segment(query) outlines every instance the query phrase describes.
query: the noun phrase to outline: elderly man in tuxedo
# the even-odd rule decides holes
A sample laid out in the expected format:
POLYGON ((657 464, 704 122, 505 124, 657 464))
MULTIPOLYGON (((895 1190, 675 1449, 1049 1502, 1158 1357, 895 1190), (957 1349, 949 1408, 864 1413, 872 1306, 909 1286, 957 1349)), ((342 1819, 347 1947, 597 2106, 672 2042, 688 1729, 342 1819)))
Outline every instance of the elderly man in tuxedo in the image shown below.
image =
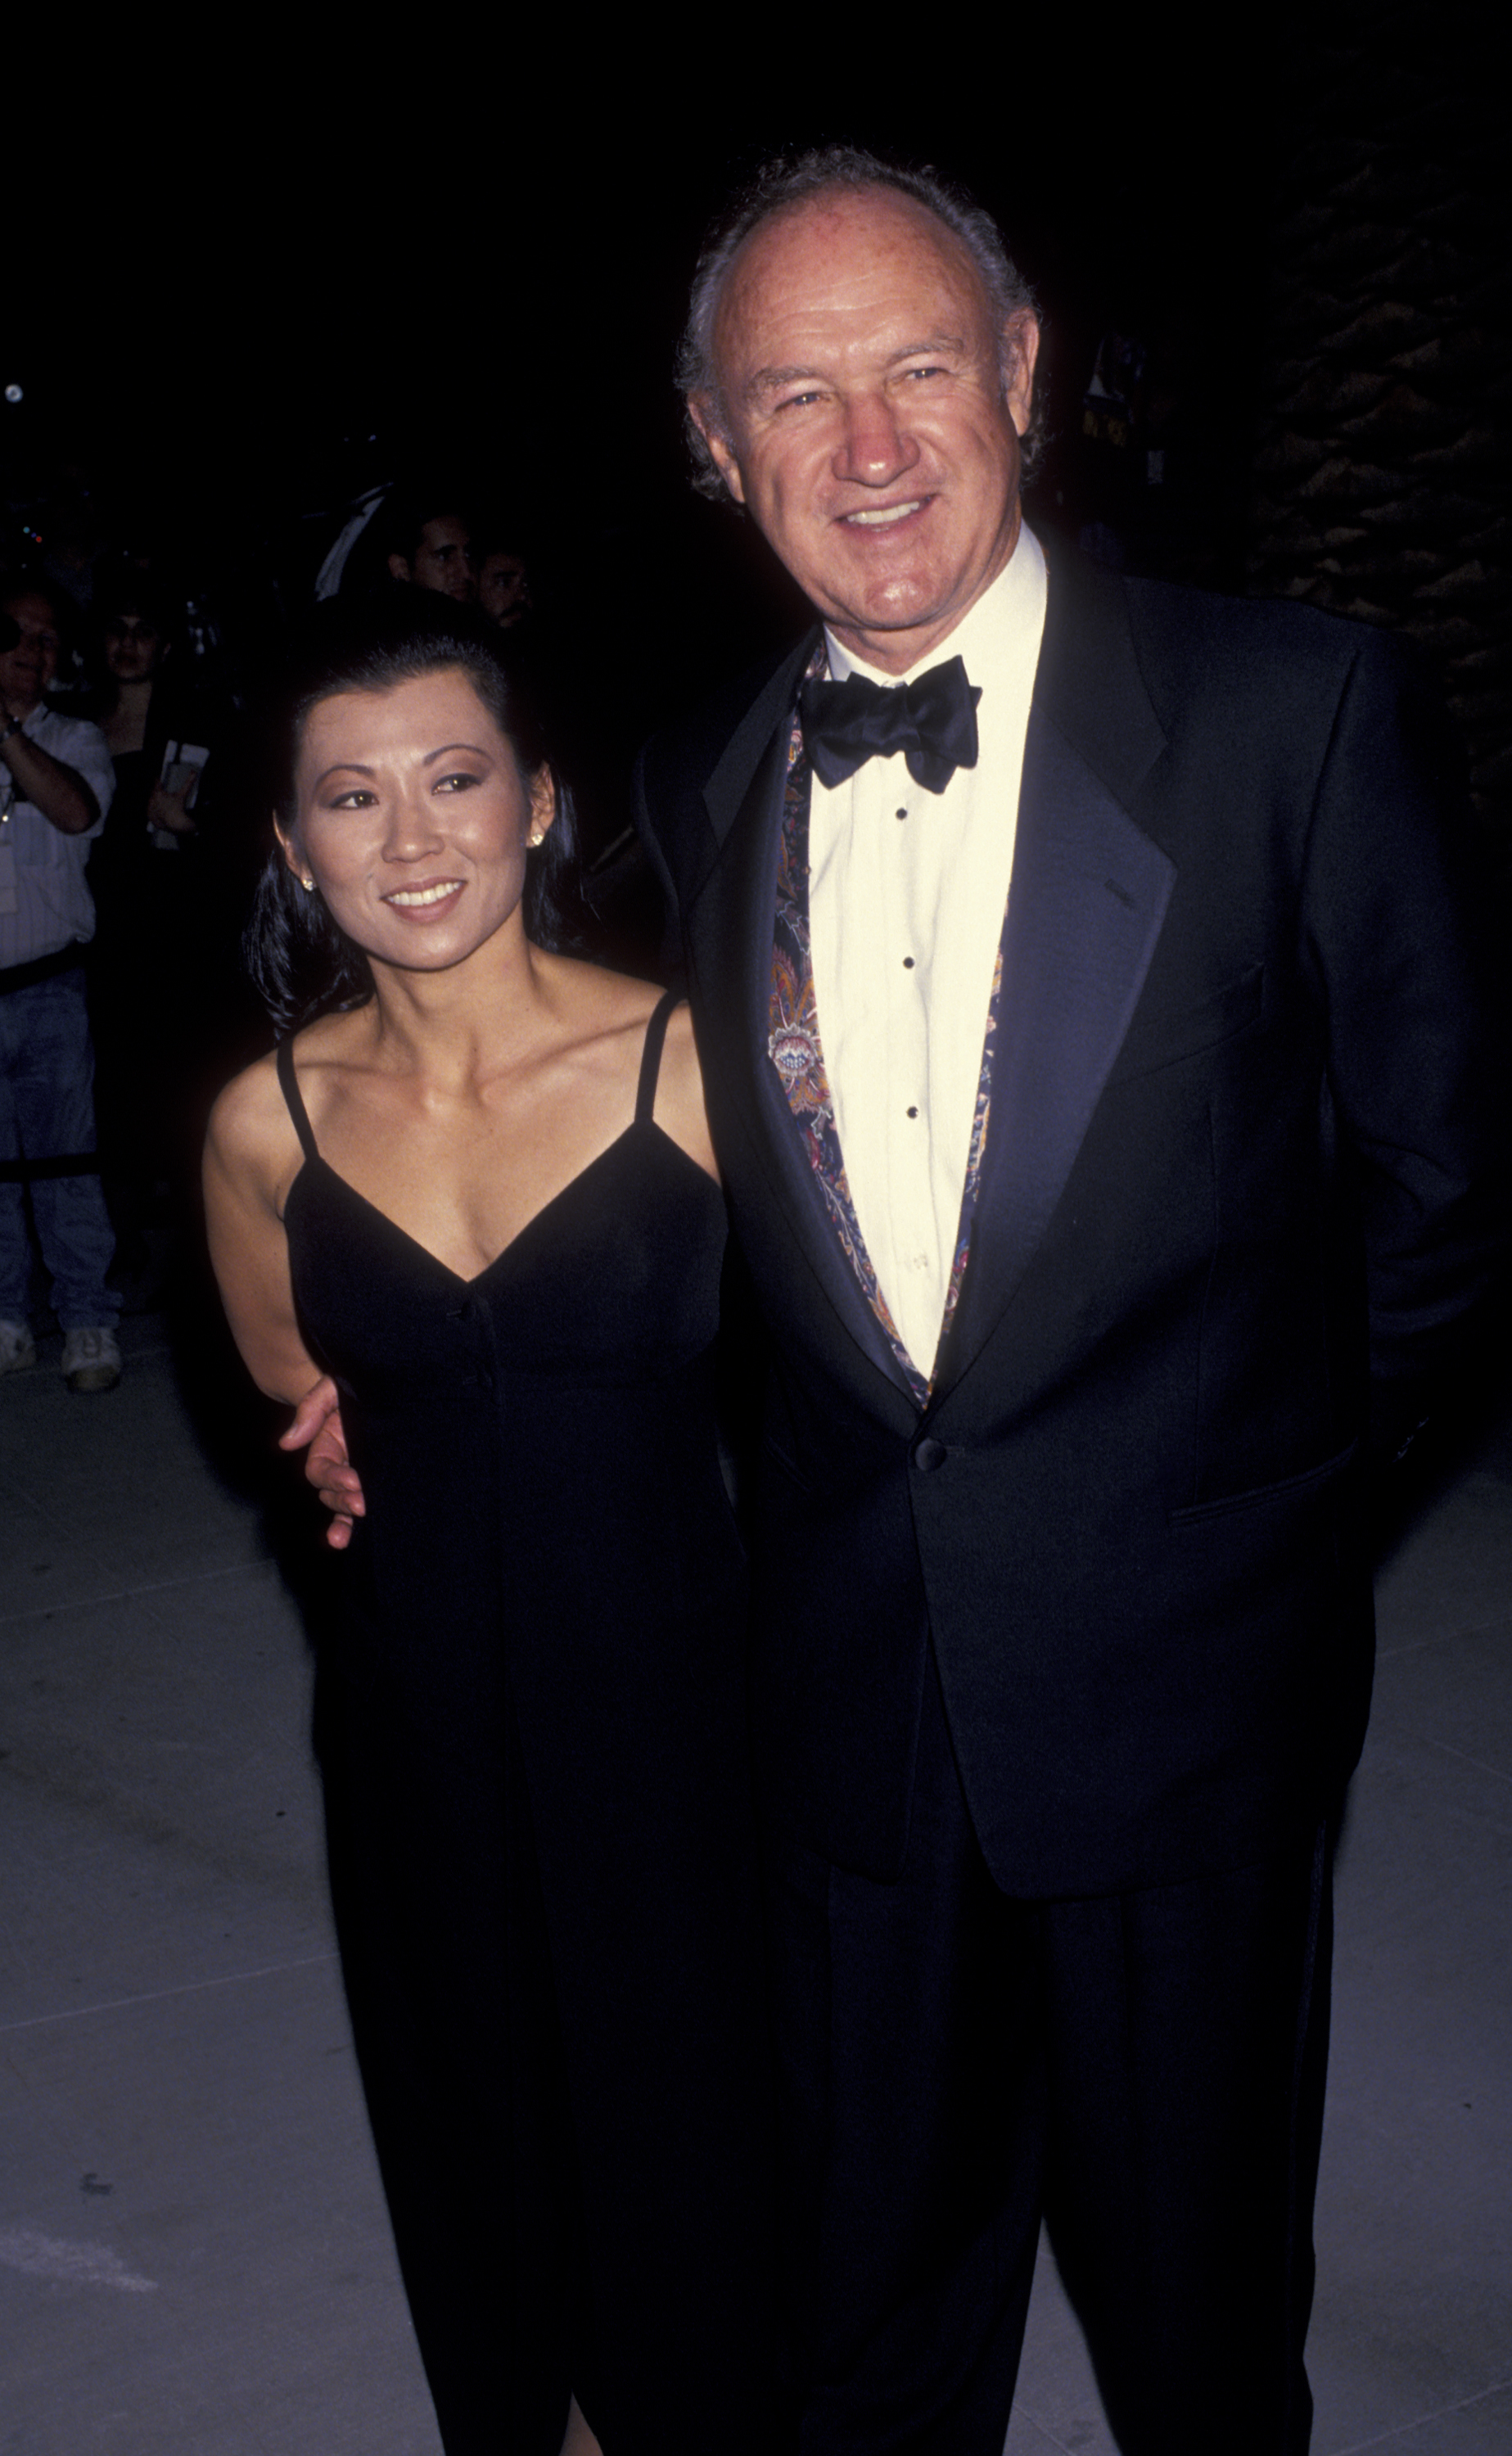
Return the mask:
POLYGON ((752 517, 820 618, 792 652, 643 761, 641 821, 678 921, 731 1218, 767 1334, 751 1684, 770 1851, 773 1954, 804 2456, 999 2456, 1042 2214, 1088 2336, 1118 2445, 1142 2456, 1291 2456, 1308 2444, 1304 2339, 1327 2029, 1331 1835, 1368 1712, 1373 1623, 1359 1499, 1369 1442, 1393 1449, 1491 1265, 1482 1095, 1452 762, 1391 642, 1324 616, 1121 579, 1044 551, 1019 511, 1037 335, 1032 303, 990 222, 940 184, 845 148, 766 172, 711 237, 697 274, 682 377, 705 469, 752 517))

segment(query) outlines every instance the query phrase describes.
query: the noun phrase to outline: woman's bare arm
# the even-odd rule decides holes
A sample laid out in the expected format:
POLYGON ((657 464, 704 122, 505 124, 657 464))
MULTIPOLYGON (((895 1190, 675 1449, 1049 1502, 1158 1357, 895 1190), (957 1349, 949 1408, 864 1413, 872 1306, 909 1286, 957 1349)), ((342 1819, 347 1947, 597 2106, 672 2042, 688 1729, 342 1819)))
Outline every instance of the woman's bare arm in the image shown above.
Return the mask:
POLYGON ((205 1204, 212 1259, 233 1334, 255 1381, 268 1396, 293 1403, 296 1414, 278 1445, 291 1451, 312 1444, 304 1471, 334 1516, 325 1540, 336 1550, 350 1543, 354 1517, 365 1514, 359 1481, 347 1460, 336 1385, 317 1366, 300 1339, 293 1300, 282 1202, 301 1159, 271 1061, 264 1061, 232 1082, 212 1112, 204 1162, 205 1204))
POLYGON ((322 1377, 300 1337, 295 1310, 280 1200, 299 1165, 298 1146, 269 1058, 247 1070, 221 1093, 211 1116, 204 1161, 204 1194, 211 1258, 233 1335, 255 1383, 270 1397, 296 1405, 322 1377))

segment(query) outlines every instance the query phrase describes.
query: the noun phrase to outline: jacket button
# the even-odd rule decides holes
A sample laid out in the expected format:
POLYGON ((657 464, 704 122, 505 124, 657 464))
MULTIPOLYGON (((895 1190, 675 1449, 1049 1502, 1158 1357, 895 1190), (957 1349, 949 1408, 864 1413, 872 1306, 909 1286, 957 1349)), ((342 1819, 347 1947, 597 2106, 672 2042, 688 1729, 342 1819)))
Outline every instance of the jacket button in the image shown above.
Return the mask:
POLYGON ((944 1464, 948 1455, 947 1446, 931 1436, 925 1436, 918 1441, 912 1453, 913 1463, 921 1472, 931 1473, 944 1464))

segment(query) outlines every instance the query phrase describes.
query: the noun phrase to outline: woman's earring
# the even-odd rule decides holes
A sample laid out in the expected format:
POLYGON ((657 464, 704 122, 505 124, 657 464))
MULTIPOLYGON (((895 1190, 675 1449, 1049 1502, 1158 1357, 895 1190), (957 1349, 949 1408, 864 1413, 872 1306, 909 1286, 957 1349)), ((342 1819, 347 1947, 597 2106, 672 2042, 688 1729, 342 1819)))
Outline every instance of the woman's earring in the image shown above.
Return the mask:
POLYGON ((306 894, 313 891, 315 883, 312 877, 302 875, 299 882, 306 894))
POLYGON ((527 843, 527 849, 536 849, 543 842, 545 830, 541 829, 537 829, 528 836, 527 843))

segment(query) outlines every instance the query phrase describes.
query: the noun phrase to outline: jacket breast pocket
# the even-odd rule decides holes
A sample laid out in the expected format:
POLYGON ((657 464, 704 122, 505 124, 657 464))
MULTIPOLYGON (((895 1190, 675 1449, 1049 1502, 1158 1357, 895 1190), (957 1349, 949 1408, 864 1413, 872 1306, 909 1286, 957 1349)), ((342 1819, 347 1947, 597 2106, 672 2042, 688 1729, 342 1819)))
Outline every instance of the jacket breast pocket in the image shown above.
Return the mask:
POLYGON ((1263 1003, 1264 966, 1258 962, 1200 1001, 1174 1012, 1156 1014, 1143 1022, 1136 1013, 1123 1050, 1109 1078, 1111 1083, 1144 1075, 1201 1054, 1236 1035, 1260 1018, 1263 1003))

